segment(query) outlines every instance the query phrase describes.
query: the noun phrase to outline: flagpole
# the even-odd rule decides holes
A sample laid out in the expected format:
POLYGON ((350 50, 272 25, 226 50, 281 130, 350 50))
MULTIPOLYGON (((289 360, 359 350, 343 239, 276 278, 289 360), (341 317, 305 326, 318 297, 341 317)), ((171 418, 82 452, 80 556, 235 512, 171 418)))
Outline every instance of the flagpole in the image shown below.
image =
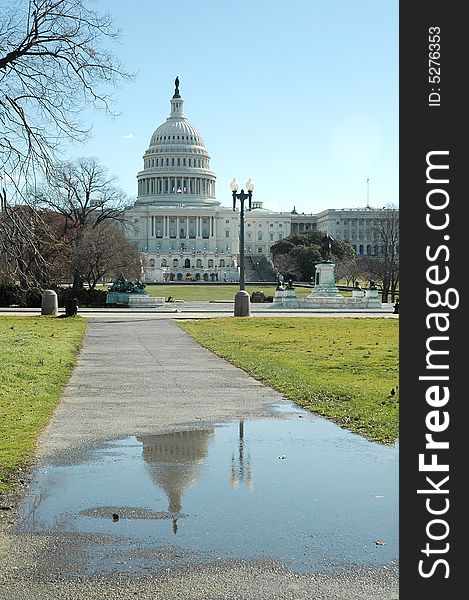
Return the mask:
POLYGON ((369 208, 369 176, 367 179, 367 208, 369 208))

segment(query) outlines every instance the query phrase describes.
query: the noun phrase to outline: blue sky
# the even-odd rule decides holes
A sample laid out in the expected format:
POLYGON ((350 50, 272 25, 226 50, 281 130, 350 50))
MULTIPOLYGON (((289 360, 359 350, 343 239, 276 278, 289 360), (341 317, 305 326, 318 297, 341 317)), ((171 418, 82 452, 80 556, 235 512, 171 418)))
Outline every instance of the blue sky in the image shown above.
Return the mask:
POLYGON ((136 174, 143 167, 142 156, 155 129, 168 118, 175 77, 179 76, 186 117, 200 130, 211 158, 211 167, 217 177, 217 199, 228 206, 230 201, 229 183, 234 176, 243 184, 251 176, 255 183, 254 196, 269 209, 315 213, 325 209, 366 206, 368 177, 370 206, 398 205, 398 2, 394 0, 269 0, 239 0, 235 3, 221 0, 140 0, 133 2, 97 0, 96 10, 109 11, 122 31, 121 44, 111 47, 129 71, 139 71, 135 80, 116 89, 113 109, 120 114, 115 120, 93 111, 84 114, 87 123, 93 125, 93 137, 86 144, 67 148, 70 156, 95 156, 118 177, 121 187, 131 196, 136 197, 136 174))

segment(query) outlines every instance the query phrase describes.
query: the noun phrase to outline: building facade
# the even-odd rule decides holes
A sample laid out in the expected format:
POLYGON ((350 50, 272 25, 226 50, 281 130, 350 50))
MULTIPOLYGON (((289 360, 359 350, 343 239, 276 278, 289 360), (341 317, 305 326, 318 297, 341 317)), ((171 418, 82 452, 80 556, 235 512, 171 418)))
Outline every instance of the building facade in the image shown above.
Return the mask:
MULTIPOLYGON (((135 204, 126 211, 127 234, 144 258, 143 265, 145 281, 237 281, 239 277, 239 211, 222 205, 216 198, 216 175, 210 168, 210 158, 199 130, 188 121, 184 114, 184 102, 179 91, 179 81, 176 77, 174 94, 170 101, 170 116, 154 131, 143 157, 143 168, 137 175, 138 194, 135 204)), ((355 248, 357 255, 378 253, 374 237, 374 222, 383 211, 372 209, 330 209, 315 215, 298 214, 294 208, 292 212, 275 212, 263 208, 262 202, 253 201, 252 210, 245 213, 245 246, 246 264, 252 267, 252 276, 256 276, 255 266, 261 259, 269 261, 271 257, 271 245, 292 233, 317 229, 326 232, 333 237, 349 241, 355 248)))

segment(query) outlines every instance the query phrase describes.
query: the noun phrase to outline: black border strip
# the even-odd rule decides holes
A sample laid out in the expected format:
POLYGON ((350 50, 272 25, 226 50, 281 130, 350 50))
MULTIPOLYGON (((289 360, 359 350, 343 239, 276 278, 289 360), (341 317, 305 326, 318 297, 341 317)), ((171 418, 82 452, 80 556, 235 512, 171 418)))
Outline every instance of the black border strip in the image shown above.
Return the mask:
POLYGON ((462 375, 469 367, 465 365, 467 320, 463 316, 467 273, 465 268, 465 243, 469 238, 464 211, 468 193, 463 191, 469 143, 462 138, 469 133, 463 88, 467 86, 467 66, 464 70, 465 46, 469 37, 462 13, 463 3, 427 1, 423 3, 400 3, 400 160, 400 272, 401 276, 400 331, 400 600, 423 598, 428 600, 459 597, 465 587, 462 576, 465 561, 464 532, 465 492, 461 489, 466 469, 462 466, 468 453, 463 441, 468 435, 463 429, 465 421, 464 411, 469 400, 462 375))

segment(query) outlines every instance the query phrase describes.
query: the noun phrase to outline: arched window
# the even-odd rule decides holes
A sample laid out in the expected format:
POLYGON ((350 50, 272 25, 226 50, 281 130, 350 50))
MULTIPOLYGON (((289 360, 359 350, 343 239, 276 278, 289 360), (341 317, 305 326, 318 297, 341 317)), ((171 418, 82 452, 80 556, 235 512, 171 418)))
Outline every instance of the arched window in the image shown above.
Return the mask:
POLYGON ((150 268, 154 268, 155 266, 155 261, 154 259, 150 259, 149 264, 150 268))
POLYGON ((214 265, 213 259, 209 259, 208 262, 208 266, 209 268, 213 268, 213 263, 214 265))
POLYGON ((220 267, 225 267, 225 261, 224 259, 220 259, 219 264, 220 267))
POLYGON ((196 268, 202 268, 202 263, 201 259, 197 259, 196 262, 196 268))
POLYGON ((371 245, 368 244, 367 246, 366 253, 367 255, 371 255, 371 245))
POLYGON ((167 264, 167 259, 163 258, 161 261, 161 267, 165 267, 169 266, 167 264))
POLYGON ((184 268, 190 268, 190 259, 185 259, 184 264, 184 268))
POLYGON ((176 268, 179 266, 178 259, 173 259, 173 267, 176 268))
POLYGON ((183 277, 182 273, 178 273, 176 279, 178 280, 176 281, 181 281, 183 277))
POLYGON ((364 249, 363 244, 360 244, 359 249, 359 254, 362 255, 363 255, 364 249))

